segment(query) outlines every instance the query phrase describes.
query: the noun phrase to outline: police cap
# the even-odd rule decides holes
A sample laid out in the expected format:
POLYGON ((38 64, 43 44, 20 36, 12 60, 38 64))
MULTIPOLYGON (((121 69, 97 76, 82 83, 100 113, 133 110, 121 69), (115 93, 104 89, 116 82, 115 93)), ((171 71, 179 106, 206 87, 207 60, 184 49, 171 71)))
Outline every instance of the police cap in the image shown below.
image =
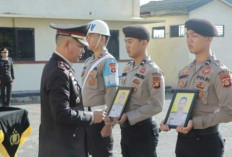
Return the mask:
POLYGON ((57 35, 60 35, 69 36, 75 39, 85 46, 88 46, 88 44, 85 38, 86 36, 90 25, 88 24, 78 26, 76 25, 57 25, 52 23, 51 22, 50 27, 57 30, 57 35))
POLYGON ((148 42, 150 39, 150 34, 147 29, 143 26, 139 25, 129 25, 131 26, 126 26, 123 28, 123 32, 125 35, 125 37, 131 37, 143 40, 147 40, 148 42))
POLYGON ((197 33, 203 36, 212 37, 217 36, 218 34, 218 33, 215 26, 209 21, 204 19, 191 19, 185 22, 185 28, 187 28, 187 30, 192 30, 197 33))

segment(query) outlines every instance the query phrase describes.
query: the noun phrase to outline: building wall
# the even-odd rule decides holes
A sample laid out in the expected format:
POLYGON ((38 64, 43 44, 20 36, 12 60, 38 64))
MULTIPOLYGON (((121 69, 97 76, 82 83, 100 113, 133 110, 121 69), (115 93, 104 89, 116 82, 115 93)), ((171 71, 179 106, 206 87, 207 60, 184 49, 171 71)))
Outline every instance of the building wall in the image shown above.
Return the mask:
POLYGON ((184 24, 187 19, 192 18, 203 18, 207 19, 211 21, 216 25, 225 25, 225 37, 215 37, 211 45, 211 49, 221 61, 231 69, 232 69, 232 51, 231 53, 232 46, 231 42, 232 36, 232 21, 228 19, 232 18, 232 8, 219 1, 213 1, 195 10, 191 11, 189 15, 175 16, 167 16, 153 17, 149 17, 149 19, 160 20, 166 20, 165 23, 149 24, 145 25, 149 30, 152 34, 152 27, 165 26, 166 36, 164 39, 151 39, 148 48, 148 52, 152 58, 164 72, 166 81, 166 85, 169 85, 176 89, 177 81, 177 76, 180 69, 184 66, 190 63, 194 60, 194 56, 189 51, 186 42, 186 37, 180 37, 170 38, 170 25, 175 25, 184 24))
MULTIPOLYGON (((49 28, 49 23, 64 24, 82 24, 90 22, 90 20, 71 20, 57 19, 23 18, 0 18, 1 24, 0 22, 0 27, 13 27, 34 28, 35 34, 35 61, 48 61, 55 49, 55 38, 56 30, 49 28)), ((44 68, 45 63, 30 63, 18 64, 14 64, 15 71, 15 75, 16 79, 13 85, 13 91, 35 90, 39 90, 40 86, 40 82, 43 66, 44 68)), ((108 23, 111 30, 119 30, 119 53, 120 59, 125 60, 129 58, 126 52, 124 41, 124 36, 122 30, 121 32, 122 27, 132 23, 128 22, 106 21, 108 23)), ((81 63, 74 64, 74 68, 78 79, 80 82, 80 74, 83 67, 83 62, 81 63)), ((120 75, 122 73, 123 65, 127 62, 119 62, 120 71, 120 75)))
POLYGON ((215 37, 211 46, 211 48, 212 52, 216 54, 217 58, 222 61, 225 65, 232 69, 232 20, 230 20, 232 16, 232 7, 229 6, 219 1, 214 1, 210 3, 208 3, 208 4, 190 12, 190 18, 204 18, 209 20, 216 25, 224 25, 225 28, 224 37, 215 37))
POLYGON ((0 5, 0 13, 8 14, 27 15, 42 16, 49 17, 47 16, 54 17, 68 17, 69 19, 74 18, 79 18, 83 19, 90 18, 105 18, 109 17, 112 18, 133 17, 135 12, 139 17, 139 0, 101 0, 44 0, 25 0, 21 1, 15 0, 1 0, 0 5), (12 4, 13 5, 9 5, 9 3, 12 4))
POLYGON ((191 61, 193 57, 189 52, 186 43, 186 38, 184 37, 175 37, 170 38, 170 26, 173 25, 179 25, 184 24, 184 23, 188 18, 188 16, 162 16, 160 17, 151 17, 151 19, 160 20, 165 20, 165 23, 160 23, 148 24, 144 25, 147 27, 151 34, 152 34, 152 28, 154 27, 165 26, 165 38, 163 39, 151 39, 148 46, 148 52, 152 59, 163 71, 164 72, 166 85, 174 87, 176 87, 178 73, 180 69, 191 61))

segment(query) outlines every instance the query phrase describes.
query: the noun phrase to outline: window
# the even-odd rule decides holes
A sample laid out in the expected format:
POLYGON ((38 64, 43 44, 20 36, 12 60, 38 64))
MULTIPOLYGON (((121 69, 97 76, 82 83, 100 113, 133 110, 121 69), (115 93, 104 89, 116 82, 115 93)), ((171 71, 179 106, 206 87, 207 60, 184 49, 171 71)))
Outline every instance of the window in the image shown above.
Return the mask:
POLYGON ((165 38, 165 27, 164 26, 162 27, 153 27, 152 32, 152 36, 154 39, 165 38))
POLYGON ((14 59, 12 60, 21 61, 31 61, 35 59, 35 55, 34 36, 34 29, 32 28, 4 28, 0 27, 0 48, 7 48, 9 51, 9 56, 14 59))
MULTIPOLYGON (((110 34, 111 34, 107 47, 107 48, 109 52, 110 53, 117 59, 119 59, 119 31, 117 30, 110 30, 110 34)), ((92 56, 93 52, 89 50, 85 47, 85 52, 82 57, 81 60, 85 60, 91 56, 92 56)))
POLYGON ((119 31, 117 30, 111 30, 110 33, 111 34, 110 39, 107 46, 108 51, 116 58, 114 59, 119 59, 119 31))
POLYGON ((184 37, 185 30, 184 25, 173 25, 175 26, 170 26, 170 37, 184 37))
POLYGON ((218 36, 216 37, 224 37, 224 25, 216 25, 216 28, 218 32, 218 36))

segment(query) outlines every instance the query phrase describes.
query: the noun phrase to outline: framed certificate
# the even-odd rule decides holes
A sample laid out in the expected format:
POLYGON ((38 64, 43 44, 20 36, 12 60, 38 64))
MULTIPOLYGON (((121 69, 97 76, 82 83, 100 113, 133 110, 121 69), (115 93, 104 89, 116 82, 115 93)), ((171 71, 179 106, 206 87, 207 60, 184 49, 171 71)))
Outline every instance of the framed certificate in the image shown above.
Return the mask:
POLYGON ((107 114, 110 118, 114 118, 118 117, 120 119, 128 103, 128 101, 129 99, 133 88, 131 87, 123 87, 119 86, 117 91, 115 95, 112 103, 109 109, 107 114))
POLYGON ((177 126, 181 126, 186 127, 191 115, 193 106, 194 106, 196 98, 197 98, 198 94, 198 90, 194 89, 176 89, 178 90, 174 90, 174 94, 170 105, 165 119, 164 124, 169 126, 169 128, 176 128, 177 126))

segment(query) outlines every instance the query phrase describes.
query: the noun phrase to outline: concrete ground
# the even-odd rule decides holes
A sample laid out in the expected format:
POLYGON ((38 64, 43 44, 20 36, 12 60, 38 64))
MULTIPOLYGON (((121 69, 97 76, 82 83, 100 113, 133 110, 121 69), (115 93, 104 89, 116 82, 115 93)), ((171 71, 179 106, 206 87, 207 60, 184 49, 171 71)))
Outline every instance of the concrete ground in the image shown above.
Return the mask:
MULTIPOLYGON (((29 111, 29 117, 31 125, 33 129, 33 132, 29 139, 28 139, 18 151, 18 157, 37 157, 38 155, 38 138, 39 130, 38 130, 40 122, 40 104, 39 103, 35 104, 23 104, 19 105, 19 104, 13 106, 24 108, 29 111)), ((158 147, 157 149, 158 157, 175 157, 175 147, 176 139, 177 135, 175 130, 171 130, 170 132, 162 132, 160 133, 160 137, 158 147)), ((225 156, 223 157, 230 157, 232 153, 232 121, 231 123, 223 124, 220 127, 221 132, 223 136, 226 140, 225 151, 225 156)), ((115 157, 121 157, 120 140, 121 136, 120 135, 120 130, 118 126, 116 126, 113 131, 114 141, 115 139, 114 146, 114 153, 115 157)), ((164 119, 164 118, 168 109, 170 102, 171 95, 167 95, 163 111, 161 113, 154 117, 158 124, 159 123, 164 119)))

